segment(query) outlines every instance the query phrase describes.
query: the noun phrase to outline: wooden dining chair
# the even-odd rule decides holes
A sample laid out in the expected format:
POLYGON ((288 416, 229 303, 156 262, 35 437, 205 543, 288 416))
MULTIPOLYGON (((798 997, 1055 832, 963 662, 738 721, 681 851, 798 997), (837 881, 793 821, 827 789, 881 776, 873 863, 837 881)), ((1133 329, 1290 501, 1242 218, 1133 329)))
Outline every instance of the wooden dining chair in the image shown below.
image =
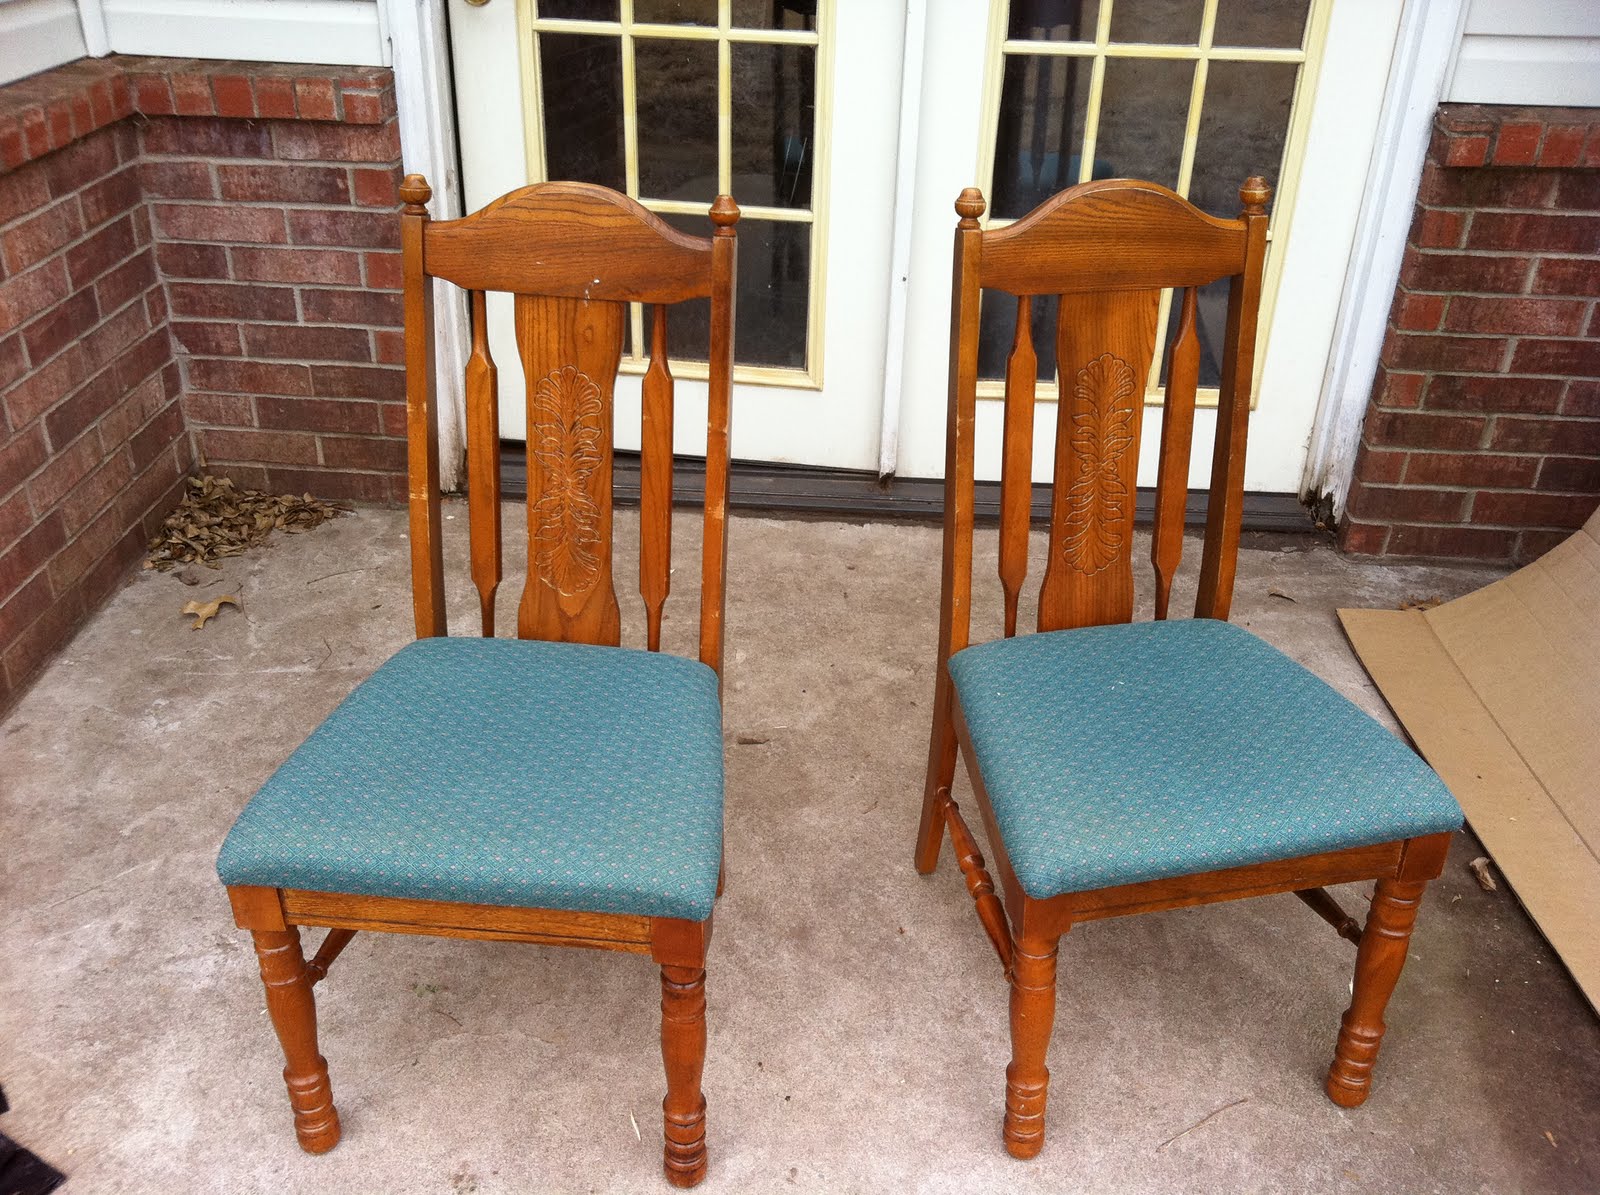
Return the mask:
POLYGON ((429 222, 429 185, 415 174, 401 185, 412 583, 417 641, 400 649, 340 705, 252 798, 227 837, 217 865, 239 926, 252 932, 301 1148, 319 1154, 336 1145, 341 1129, 318 1041, 312 988, 359 929, 584 947, 650 955, 661 968, 666 1178, 689 1187, 705 1176, 705 959, 722 872, 723 749, 720 711, 737 206, 725 195, 711 206, 712 237, 685 236, 627 197, 594 185, 554 182, 524 187, 457 221, 429 222), (660 653, 662 611, 669 591, 674 387, 668 364, 668 307, 696 298, 710 300, 708 412, 699 660, 660 653), (470 291, 474 336, 466 371, 470 552, 482 637, 447 636, 430 298, 436 277, 470 291), (622 649, 612 563, 613 392, 630 301, 651 304, 650 363, 642 384, 641 581, 648 650, 622 649), (529 553, 514 638, 495 638, 495 594, 502 577, 497 380, 486 337, 484 291, 513 293, 516 344, 527 383, 529 553), (300 927, 329 929, 311 963, 301 955, 300 927))
POLYGON ((1007 228, 980 230, 983 196, 970 188, 956 202, 940 636, 929 764, 914 863, 921 873, 933 872, 947 828, 965 881, 1010 981, 1011 1064, 1007 1067, 1003 1140, 1013 1156, 1031 1158, 1042 1149, 1059 940, 1075 922, 1292 891, 1357 945, 1353 993, 1325 1085, 1329 1097, 1346 1107, 1363 1103, 1424 884, 1439 874, 1461 810, 1436 776, 1394 736, 1309 672, 1251 634, 1227 623, 1236 567, 1269 191, 1261 178, 1243 185, 1239 219, 1213 219, 1161 185, 1128 180, 1090 182, 1062 192, 1007 228), (1017 295, 1017 323, 1005 373, 998 573, 1004 598, 1004 636, 970 647, 979 307, 984 288, 1017 295), (1197 289, 1220 278, 1231 280, 1196 618, 1167 620, 1182 538, 1198 372, 1197 289), (1035 634, 1016 637, 1019 595, 1027 573, 1036 364, 1030 326, 1034 299, 1061 295, 1056 333, 1059 387, 1049 528, 1035 634), (1141 421, 1163 287, 1181 288, 1163 412, 1152 545, 1155 620, 1135 624, 1132 550, 1141 421), (951 792, 958 753, 964 759, 1000 878, 999 894, 951 792), (1323 885, 1377 880, 1364 931, 1345 915, 1323 885))

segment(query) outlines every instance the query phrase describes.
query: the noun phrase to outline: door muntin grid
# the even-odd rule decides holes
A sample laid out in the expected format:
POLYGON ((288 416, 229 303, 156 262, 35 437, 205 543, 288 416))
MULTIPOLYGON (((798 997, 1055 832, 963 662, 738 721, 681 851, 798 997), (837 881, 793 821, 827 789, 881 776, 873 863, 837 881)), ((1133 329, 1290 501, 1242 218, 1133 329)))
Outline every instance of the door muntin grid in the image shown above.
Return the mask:
MULTIPOLYGON (((822 376, 821 309, 826 211, 825 145, 831 0, 520 0, 529 175, 597 182, 624 192, 684 231, 706 235, 706 208, 717 193, 731 193, 741 206, 735 380, 816 388, 822 376)), ((704 376, 706 314, 689 302, 673 312, 670 343, 682 377, 704 376)), ((642 370, 645 364, 644 310, 633 304, 623 369, 642 370)))
MULTIPOLYGON (((1281 238, 1293 205, 1294 183, 1309 121, 1316 65, 1325 35, 1330 0, 1012 0, 997 4, 991 28, 990 81, 979 167, 993 201, 985 225, 1004 227, 1062 188, 1095 178, 1140 177, 1163 183, 1213 214, 1230 215, 1238 208, 1237 188, 1248 174, 1262 174, 1275 188, 1257 371, 1262 364, 1280 263, 1270 241, 1281 238)), ((1015 299, 986 291, 980 350, 980 395, 998 397, 1014 321, 1015 299)), ((1201 289, 1196 313, 1202 348, 1200 403, 1216 404, 1227 290, 1226 280, 1201 289)), ((1039 360, 1040 397, 1056 397, 1054 331, 1058 299, 1053 296, 1034 302, 1033 333, 1039 360)), ((1160 402, 1168 348, 1176 333, 1169 290, 1163 296, 1147 402, 1160 402)))

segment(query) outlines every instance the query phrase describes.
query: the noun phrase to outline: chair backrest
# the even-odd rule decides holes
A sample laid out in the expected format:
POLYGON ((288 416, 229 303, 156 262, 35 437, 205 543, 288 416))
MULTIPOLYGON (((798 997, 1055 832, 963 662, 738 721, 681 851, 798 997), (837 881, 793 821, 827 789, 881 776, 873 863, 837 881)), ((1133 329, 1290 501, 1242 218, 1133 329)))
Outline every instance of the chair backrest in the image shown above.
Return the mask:
POLYGON ((1048 558, 1037 611, 1040 631, 1130 621, 1134 605, 1132 547, 1142 408, 1154 352, 1161 289, 1183 287, 1164 405, 1152 554, 1156 578, 1156 617, 1165 618, 1181 550, 1199 360, 1196 308, 1197 288, 1222 278, 1231 278, 1211 485, 1196 616, 1227 619, 1233 585, 1242 505, 1244 456, 1270 191, 1262 178, 1249 178, 1240 191, 1245 210, 1236 221, 1213 218, 1159 184, 1130 180, 1095 181, 1065 190, 1008 227, 982 231, 983 195, 970 187, 957 199, 948 413, 941 660, 969 642, 979 306, 984 288, 1017 295, 1016 330, 1005 373, 999 571, 1005 598, 1005 635, 1015 634, 1019 593, 1027 574, 1036 366, 1030 321, 1034 296, 1061 295, 1056 333, 1059 392, 1048 558))
POLYGON ((701 239, 678 232, 630 198, 600 186, 558 181, 525 186, 458 220, 433 222, 425 209, 432 192, 421 175, 409 175, 401 185, 413 597, 418 637, 446 635, 436 411, 432 366, 432 278, 442 278, 470 292, 473 343, 465 374, 470 569, 479 597, 483 636, 494 635, 494 597, 502 575, 497 374, 485 330, 485 291, 511 292, 517 348, 527 383, 528 570, 518 612, 518 637, 617 646, 621 617, 612 572, 613 397, 630 301, 651 304, 650 362, 642 383, 640 590, 646 610, 648 648, 657 651, 670 579, 674 387, 668 364, 667 308, 675 302, 710 299, 709 379, 699 659, 722 673, 726 535, 737 206, 721 195, 709 211, 715 235, 701 239))

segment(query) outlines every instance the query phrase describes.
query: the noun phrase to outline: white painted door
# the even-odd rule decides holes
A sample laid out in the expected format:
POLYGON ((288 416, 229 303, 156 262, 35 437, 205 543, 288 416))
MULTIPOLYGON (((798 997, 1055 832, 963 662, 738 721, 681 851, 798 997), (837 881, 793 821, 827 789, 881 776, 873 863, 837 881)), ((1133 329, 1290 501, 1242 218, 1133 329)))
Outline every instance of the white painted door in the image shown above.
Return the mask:
MULTIPOLYGON (((1135 176, 1162 181, 1218 215, 1238 212, 1237 187, 1247 174, 1265 174, 1276 190, 1246 483, 1254 491, 1286 492, 1298 490, 1376 130, 1403 0, 1058 0, 998 0, 992 5, 929 0, 923 73, 903 385, 898 412, 887 412, 886 430, 898 433, 897 474, 934 477, 942 472, 953 198, 975 179, 991 202, 987 222, 1012 220, 1061 187, 1093 177, 1135 176)), ((999 382, 1014 309, 996 301, 984 323, 984 374, 995 382, 979 391, 979 475, 998 476, 1001 419, 999 382)), ((1202 381, 1215 387, 1225 284, 1201 299, 1202 381)), ((1037 414, 1035 477, 1048 480, 1054 446, 1054 404, 1045 401, 1037 414)), ((1140 472, 1140 484, 1153 484, 1161 389, 1152 380, 1140 472)), ((1208 484, 1214 415, 1202 409, 1197 418, 1192 486, 1208 484)), ((1041 333, 1054 308, 1036 316, 1041 378, 1053 382, 1053 335, 1041 333)))
MULTIPOLYGON (((741 206, 733 440, 735 458, 866 469, 878 463, 904 5, 895 0, 448 0, 466 207, 472 211, 514 187, 549 177, 595 181, 627 192, 683 230, 709 235, 705 211, 719 191, 730 191, 741 206)), ((668 314, 677 390, 676 451, 704 453, 704 400, 705 314, 684 303, 668 314)), ((514 440, 526 437, 522 387, 507 296, 494 296, 489 311, 490 340, 503 387, 502 434, 514 440)), ((642 312, 636 307, 616 403, 617 447, 638 447, 642 312)))

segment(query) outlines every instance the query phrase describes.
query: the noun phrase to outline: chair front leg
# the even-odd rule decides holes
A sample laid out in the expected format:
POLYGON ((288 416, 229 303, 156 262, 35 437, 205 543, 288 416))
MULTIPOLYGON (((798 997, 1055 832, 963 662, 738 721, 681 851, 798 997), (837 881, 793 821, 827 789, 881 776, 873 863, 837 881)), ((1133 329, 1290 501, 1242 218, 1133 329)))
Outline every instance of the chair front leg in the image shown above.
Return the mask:
POLYGON ((268 1011, 280 1041, 286 1061, 284 1074, 300 1146, 308 1153, 321 1154, 330 1150, 340 1141, 340 1120, 332 1099, 327 1063, 318 1050, 315 1006, 311 980, 302 952, 298 928, 291 926, 282 931, 256 930, 252 934, 265 990, 268 1011))
POLYGON ((1379 880, 1358 949, 1351 1003, 1342 1020, 1334 1057, 1325 1085, 1328 1096, 1342 1107, 1356 1107, 1363 1103, 1369 1094, 1372 1072, 1385 1030, 1383 1014, 1405 962, 1408 946, 1426 881, 1379 880))
POLYGON ((1016 942, 1011 967, 1010 1024, 1013 1058, 1007 1069, 1006 1100, 1003 1135, 1008 1153, 1019 1159, 1035 1158, 1043 1146, 1049 1073, 1045 1063, 1052 1032, 1056 1001, 1056 976, 1059 939, 1024 937, 1016 942))
POLYGON ((661 1049, 667 1078, 667 1094, 663 1103, 665 1144, 664 1169, 668 1182, 677 1187, 693 1187, 705 1177, 708 1165, 705 1135, 705 1102, 701 1086, 707 1039, 705 1013, 704 968, 661 966, 662 1007, 661 1049))

